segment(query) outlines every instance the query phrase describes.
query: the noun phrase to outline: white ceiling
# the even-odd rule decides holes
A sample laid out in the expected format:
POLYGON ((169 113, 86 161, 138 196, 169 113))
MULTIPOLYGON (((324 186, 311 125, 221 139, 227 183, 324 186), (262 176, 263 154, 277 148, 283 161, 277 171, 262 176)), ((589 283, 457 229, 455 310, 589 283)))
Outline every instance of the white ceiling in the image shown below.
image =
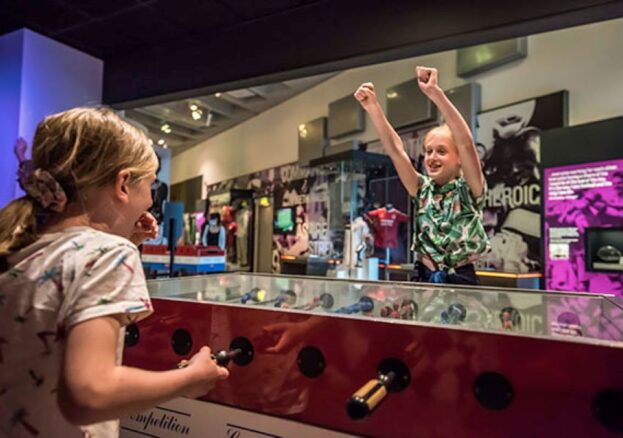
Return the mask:
POLYGON ((123 112, 124 117, 144 128, 155 144, 164 145, 171 149, 173 154, 177 154, 249 119, 332 77, 336 73, 329 73, 320 75, 234 90, 153 105, 128 109, 123 112), (165 124, 170 127, 170 132, 166 132, 162 129, 165 124))

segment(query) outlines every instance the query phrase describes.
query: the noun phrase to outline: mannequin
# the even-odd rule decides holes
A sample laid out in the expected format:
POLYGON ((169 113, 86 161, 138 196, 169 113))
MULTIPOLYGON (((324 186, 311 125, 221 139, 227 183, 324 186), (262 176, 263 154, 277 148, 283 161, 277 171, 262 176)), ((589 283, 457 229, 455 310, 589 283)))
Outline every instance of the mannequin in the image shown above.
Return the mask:
POLYGON ((248 208, 248 204, 246 200, 241 200, 240 207, 236 213, 237 232, 236 236, 237 258, 239 266, 248 266, 248 256, 247 252, 248 246, 248 231, 250 216, 250 212, 248 208))
POLYGON ((388 267, 391 262, 391 249, 398 247, 398 233, 399 223, 408 221, 409 216, 394 208, 392 203, 387 203, 386 206, 369 212, 368 215, 372 222, 375 229, 375 247, 384 249, 385 255, 385 280, 389 280, 389 271, 388 267))
POLYGON ((209 215, 209 219, 203 233, 202 238, 202 245, 207 246, 216 246, 223 251, 225 250, 226 246, 226 232, 224 227, 220 223, 220 215, 217 213, 213 213, 209 215))
POLYGON ((183 231, 182 240, 181 244, 186 245, 192 245, 193 243, 191 233, 191 215, 188 213, 184 213, 183 218, 183 231))
POLYGON ((210 208, 210 201, 208 197, 206 200, 203 214, 198 215, 197 224, 199 232, 199 238, 198 240, 199 244, 203 244, 203 237, 209 224, 210 208))
POLYGON ((361 267, 362 265, 364 255, 368 252, 367 250, 373 246, 374 239, 366 222, 360 215, 352 221, 350 228, 350 241, 348 246, 349 252, 350 267, 361 267))
POLYGON ((375 239, 375 246, 379 248, 385 248, 392 249, 398 247, 398 229, 399 223, 409 221, 409 216, 395 208, 391 203, 387 203, 385 206, 369 212, 368 215, 374 225, 376 238, 375 239))
POLYGON ((229 205, 223 205, 221 209, 221 223, 225 230, 226 236, 227 258, 229 262, 235 263, 236 259, 236 234, 237 224, 232 213, 232 207, 229 205))
POLYGON ((196 244, 201 244, 202 231, 204 231, 204 225, 206 222, 206 218, 205 213, 200 212, 195 214, 195 229, 196 235, 195 240, 196 244))

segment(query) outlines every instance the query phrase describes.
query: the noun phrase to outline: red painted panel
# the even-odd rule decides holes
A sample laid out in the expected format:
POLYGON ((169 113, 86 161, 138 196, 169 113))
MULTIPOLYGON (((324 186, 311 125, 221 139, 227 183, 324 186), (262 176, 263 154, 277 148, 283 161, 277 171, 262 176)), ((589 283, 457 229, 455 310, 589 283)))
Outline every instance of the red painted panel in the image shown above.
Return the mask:
POLYGON ((227 349, 232 339, 241 336, 248 338, 254 346, 256 356, 248 366, 229 365, 232 377, 218 385, 206 398, 212 401, 347 432, 377 436, 610 436, 610 432, 594 418, 591 406, 594 398, 603 389, 623 389, 623 343, 592 343, 565 338, 547 339, 502 332, 487 333, 446 326, 405 323, 398 320, 360 319, 338 315, 285 312, 278 309, 154 299, 155 314, 139 324, 140 340, 138 344, 125 350, 125 364, 156 370, 172 369, 182 359, 190 357, 205 343, 215 350, 227 349), (378 364, 389 356, 402 360, 410 369, 411 383, 404 391, 389 395, 370 417, 356 423, 347 416, 344 403, 361 386, 375 376, 378 364), (492 411, 480 406, 473 393, 474 378, 486 371, 502 373, 514 387, 514 399, 507 409, 492 411), (323 374, 316 378, 305 377, 297 367, 297 355, 301 348, 309 345, 315 346, 323 353, 326 365, 323 374), (178 356, 171 347, 171 337, 174 331, 181 328, 188 330, 193 339, 192 351, 185 357, 178 356), (278 352, 270 352, 276 346, 284 347, 278 352))

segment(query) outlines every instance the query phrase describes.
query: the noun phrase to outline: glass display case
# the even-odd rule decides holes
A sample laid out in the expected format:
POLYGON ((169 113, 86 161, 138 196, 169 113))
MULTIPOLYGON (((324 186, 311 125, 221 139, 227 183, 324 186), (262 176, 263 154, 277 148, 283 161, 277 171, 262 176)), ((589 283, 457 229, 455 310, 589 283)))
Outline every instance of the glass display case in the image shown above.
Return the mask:
POLYGON ((232 273, 227 274, 149 281, 149 290, 153 298, 171 298, 199 302, 203 301, 330 315, 347 314, 357 318, 399 319, 403 323, 448 325, 492 332, 510 332, 540 337, 573 336, 588 342, 595 340, 623 342, 623 304, 616 296, 608 295, 548 292, 529 290, 474 287, 402 282, 371 282, 309 277, 283 276, 232 273))
POLYGON ((125 364, 160 370, 169 369, 198 351, 202 345, 209 345, 230 369, 230 379, 220 383, 204 398, 206 406, 214 403, 359 436, 510 435, 576 434, 598 436, 623 431, 621 411, 623 400, 623 305, 615 296, 409 283, 376 282, 255 274, 226 274, 150 281, 148 285, 154 302, 155 314, 126 331, 125 364))
POLYGON ((296 253, 287 249, 292 238, 287 235, 289 220, 283 221, 286 226, 282 226, 278 216, 282 213, 289 217, 291 213, 280 208, 276 210, 275 233, 284 236, 276 242, 281 257, 279 266, 273 265, 273 272, 327 276, 341 278, 354 278, 374 280, 384 276, 389 277, 389 272, 384 268, 388 259, 392 264, 409 262, 410 211, 412 206, 407 193, 400 183, 389 158, 383 154, 366 152, 359 149, 360 145, 356 142, 347 142, 342 145, 333 145, 325 148, 325 156, 312 160, 309 166, 316 174, 316 179, 306 198, 304 211, 306 220, 305 232, 296 234, 305 238, 309 249, 296 253), (385 215, 381 221, 380 211, 395 212, 400 219, 399 223, 392 225, 396 217, 385 215))

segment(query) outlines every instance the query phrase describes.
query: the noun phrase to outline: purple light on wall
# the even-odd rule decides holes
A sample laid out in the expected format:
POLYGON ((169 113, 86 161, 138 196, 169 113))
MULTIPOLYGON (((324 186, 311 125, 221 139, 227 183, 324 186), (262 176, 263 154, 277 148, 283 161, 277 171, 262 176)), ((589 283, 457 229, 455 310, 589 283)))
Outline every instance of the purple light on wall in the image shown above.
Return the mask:
POLYGON ((623 296, 623 272, 594 272, 586 270, 586 256, 585 239, 586 229, 590 227, 609 228, 623 228, 623 159, 544 169, 545 189, 544 212, 546 279, 546 288, 552 290, 607 293, 623 296))
POLYGON ((26 29, 22 29, 0 37, 0 179, 0 208, 5 206, 10 200, 23 194, 16 183, 17 162, 13 152, 13 146, 18 136, 24 137, 30 145, 37 125, 45 116, 78 106, 95 105, 100 104, 103 79, 103 61, 26 29))
POLYGON ((23 34, 20 30, 0 37, 0 209, 15 197, 15 178, 17 167, 17 163, 12 151, 14 143, 19 133, 20 106, 21 96, 22 70, 23 40, 23 34))

